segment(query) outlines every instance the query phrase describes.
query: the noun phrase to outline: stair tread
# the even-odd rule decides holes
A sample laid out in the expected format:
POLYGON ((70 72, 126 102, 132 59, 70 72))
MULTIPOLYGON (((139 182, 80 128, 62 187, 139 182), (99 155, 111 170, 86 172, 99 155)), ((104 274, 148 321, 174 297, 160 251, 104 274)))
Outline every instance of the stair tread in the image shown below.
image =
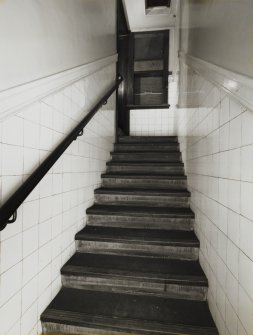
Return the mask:
POLYGON ((147 281, 171 283, 181 283, 185 285, 190 285, 207 286, 207 280, 203 271, 200 266, 199 262, 195 261, 191 261, 175 260, 162 258, 142 257, 130 256, 97 254, 87 253, 77 253, 62 267, 62 274, 69 275, 83 276, 87 275, 92 276, 109 277, 113 276, 119 278, 138 279, 142 281, 147 281))
POLYGON ((118 160, 116 161, 110 161, 106 163, 107 165, 112 166, 110 165, 127 166, 135 165, 138 166, 159 166, 178 166, 183 167, 184 165, 181 161, 173 162, 163 162, 144 161, 146 162, 140 161, 126 162, 118 160))
POLYGON ((192 231, 182 231, 172 230, 170 231, 154 229, 153 230, 149 229, 120 228, 116 227, 105 227, 87 226, 82 230, 76 234, 76 240, 103 241, 108 241, 117 242, 145 244, 175 246, 179 245, 188 246, 199 247, 199 242, 194 232, 192 231))
POLYGON ((190 192, 186 190, 174 189, 152 189, 144 188, 146 189, 134 188, 116 188, 118 189, 106 187, 102 187, 100 188, 95 190, 95 194, 108 194, 135 195, 148 195, 153 196, 151 195, 157 196, 161 196, 168 195, 180 197, 188 197, 190 196, 190 192))
POLYGON ((105 329, 109 328, 123 330, 132 329, 144 331, 160 330, 164 330, 164 334, 171 334, 170 332, 172 326, 182 327, 190 332, 184 332, 184 334, 199 334, 191 331, 195 328, 207 328, 205 334, 218 334, 209 310, 207 303, 202 301, 194 301, 147 296, 140 296, 118 293, 63 288, 58 294, 41 317, 42 322, 48 322, 61 323, 78 326, 100 328, 105 329))
POLYGON ((129 151, 132 151, 134 149, 140 150, 144 147, 146 148, 155 149, 158 147, 163 150, 175 150, 179 151, 179 144, 175 142, 169 143, 164 143, 160 142, 161 143, 121 143, 115 144, 115 150, 119 150, 124 148, 124 149, 128 148, 129 151))
POLYGON ((115 145, 120 146, 134 146, 132 145, 139 146, 145 146, 143 145, 150 146, 157 146, 155 145, 162 146, 176 146, 180 145, 176 142, 169 142, 163 141, 165 142, 154 142, 142 143, 138 142, 136 143, 115 143, 115 145))
POLYGON ((126 206, 108 205, 104 205, 96 204, 91 207, 87 209, 86 214, 107 215, 112 215, 116 214, 127 215, 144 215, 166 217, 190 218, 194 218, 194 214, 190 208, 178 207, 172 208, 174 207, 156 207, 134 206, 126 206))
POLYGON ((178 137, 176 136, 119 136, 118 141, 119 139, 118 143, 138 143, 142 142, 147 143, 161 143, 159 142, 174 143, 174 142, 178 143, 178 137))
POLYGON ((146 174, 139 172, 141 173, 133 173, 127 172, 129 173, 108 173, 102 174, 102 178, 111 178, 138 179, 162 179, 175 180, 175 179, 179 180, 183 179, 186 180, 187 178, 184 174, 178 175, 164 174, 146 174))
POLYGON ((111 155, 119 155, 117 154, 123 155, 127 155, 132 156, 132 155, 136 156, 143 155, 167 156, 172 155, 179 155, 182 153, 179 150, 175 151, 169 151, 167 152, 155 150, 155 151, 150 150, 152 151, 137 151, 139 152, 131 151, 111 151, 111 155))
POLYGON ((77 251, 61 269, 64 286, 50 304, 41 317, 51 333, 62 331, 70 333, 82 332, 94 333, 101 332, 118 334, 175 335, 219 335, 205 299, 208 282, 198 260, 199 241, 192 227, 194 215, 185 198, 191 197, 185 183, 187 178, 184 173, 184 165, 181 159, 180 147, 176 136, 120 136, 115 146, 115 151, 111 152, 112 160, 106 163, 108 172, 102 174, 103 186, 95 190, 96 201, 104 204, 95 204, 86 210, 88 225, 75 235, 77 251), (154 207, 148 206, 151 200, 154 207), (137 204, 143 201, 143 205, 137 204), (164 206, 166 201, 168 207, 164 206))

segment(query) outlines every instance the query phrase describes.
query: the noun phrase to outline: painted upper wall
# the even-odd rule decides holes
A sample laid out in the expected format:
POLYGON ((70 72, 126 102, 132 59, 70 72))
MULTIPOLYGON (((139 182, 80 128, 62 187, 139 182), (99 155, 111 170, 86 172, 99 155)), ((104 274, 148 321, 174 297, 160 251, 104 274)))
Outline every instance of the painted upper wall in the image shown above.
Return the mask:
POLYGON ((116 53, 116 4, 114 0, 23 0, 0 0, 0 43, 1 47, 0 58, 0 91, 47 76, 112 55, 116 53))
POLYGON ((143 31, 161 29, 167 29, 174 26, 175 22, 175 18, 173 17, 174 11, 174 7, 176 7, 176 2, 172 0, 172 7, 170 12, 165 14, 150 15, 146 15, 145 0, 123 0, 124 5, 129 25, 129 29, 134 32, 137 31, 143 31))
POLYGON ((253 0, 181 0, 181 50, 194 56, 236 72, 253 77, 253 22, 252 18, 253 12, 253 0))

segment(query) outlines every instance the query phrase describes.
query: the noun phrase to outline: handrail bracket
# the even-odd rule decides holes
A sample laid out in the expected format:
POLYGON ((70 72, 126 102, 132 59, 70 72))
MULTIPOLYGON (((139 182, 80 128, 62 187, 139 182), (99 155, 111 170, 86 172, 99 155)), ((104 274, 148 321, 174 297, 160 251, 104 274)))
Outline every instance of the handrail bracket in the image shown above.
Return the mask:
POLYGON ((84 132, 83 128, 78 134, 75 139, 76 141, 77 139, 77 137, 83 136, 84 132))
POLYGON ((9 224, 14 223, 17 219, 17 210, 15 210, 15 211, 12 216, 11 216, 7 222, 7 224, 9 224))

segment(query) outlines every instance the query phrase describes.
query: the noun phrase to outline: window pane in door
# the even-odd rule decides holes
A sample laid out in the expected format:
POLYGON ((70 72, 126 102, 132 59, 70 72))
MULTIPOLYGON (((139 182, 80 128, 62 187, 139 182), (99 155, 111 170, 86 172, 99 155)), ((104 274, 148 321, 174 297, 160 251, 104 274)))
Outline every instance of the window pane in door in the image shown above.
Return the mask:
POLYGON ((162 34, 157 33, 155 34, 151 33, 151 34, 146 33, 141 35, 136 34, 135 36, 134 53, 134 57, 135 61, 152 60, 162 60, 163 58, 164 35, 162 34))

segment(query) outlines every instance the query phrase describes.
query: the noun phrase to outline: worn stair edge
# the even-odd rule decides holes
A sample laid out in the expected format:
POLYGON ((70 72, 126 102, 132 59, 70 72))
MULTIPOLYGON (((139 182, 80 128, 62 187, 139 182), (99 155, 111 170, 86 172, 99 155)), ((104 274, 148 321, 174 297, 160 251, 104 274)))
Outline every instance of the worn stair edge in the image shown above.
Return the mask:
POLYGON ((192 243, 181 242, 175 243, 162 243, 136 240, 137 241, 128 241, 121 239, 100 239, 93 236, 87 236, 77 239, 76 240, 76 248, 77 252, 92 253, 97 253, 111 255, 139 256, 142 257, 155 257, 159 258, 162 257, 170 259, 187 260, 198 260, 199 254, 199 248, 198 243, 190 242, 192 243))
POLYGON ((87 209, 86 214, 107 215, 111 215, 115 214, 115 215, 119 214, 121 216, 141 216, 142 218, 146 216, 150 217, 173 218, 190 218, 194 219, 194 214, 190 208, 167 207, 165 208, 156 207, 136 206, 126 206, 104 205, 96 205, 96 204, 91 207, 87 209))
POLYGON ((181 153, 168 153, 160 152, 162 153, 154 152, 141 152, 137 153, 121 152, 113 152, 111 153, 112 161, 127 162, 145 162, 149 163, 156 162, 182 162, 181 153))
POLYGON ((157 296, 184 299, 206 300, 206 295, 208 282, 198 262, 180 261, 167 260, 163 258, 157 258, 129 257, 116 255, 86 254, 76 253, 61 270, 63 286, 73 288, 82 289, 110 291, 123 293, 148 294, 157 296), (159 271, 156 270, 159 266, 159 271))
POLYGON ((95 203, 100 204, 119 205, 146 206, 148 205, 154 207, 166 207, 170 206, 181 207, 189 207, 189 202, 190 192, 186 191, 177 190, 155 189, 146 189, 144 190, 131 188, 131 189, 124 188, 120 189, 102 187, 95 190, 95 203))
POLYGON ((184 165, 181 161, 175 162, 145 162, 141 161, 137 162, 130 162, 112 161, 108 161, 106 164, 106 165, 111 166, 139 166, 139 165, 147 167, 147 166, 152 168, 157 167, 161 168, 162 167, 184 167, 184 165))
MULTIPOLYGON (((152 281, 149 281, 142 279, 142 283, 140 280, 133 278, 128 278, 127 276, 121 277, 113 275, 107 276, 98 275, 87 273, 79 275, 78 269, 73 269, 69 268, 69 273, 66 268, 66 272, 62 274, 62 283, 64 287, 78 289, 85 289, 97 291, 106 291, 111 292, 132 294, 141 295, 149 295, 159 297, 205 301, 207 294, 207 286, 200 282, 199 285, 190 285, 187 283, 182 281, 177 283, 172 283, 172 280, 164 283, 152 281)), ((193 280, 193 278, 188 278, 188 280, 193 280)))
POLYGON ((194 219, 190 218, 159 218, 161 217, 156 218, 140 216, 127 216, 113 215, 97 214, 99 215, 93 214, 88 214, 87 219, 87 223, 89 226, 102 227, 100 226, 109 227, 113 227, 124 228, 126 227, 136 229, 142 229, 157 230, 155 229, 170 230, 193 231, 194 227, 194 219))
MULTIPOLYGON (((125 227, 137 229, 148 229, 152 230, 157 229, 171 230, 192 231, 194 226, 194 214, 190 211, 182 215, 182 211, 179 216, 175 213, 164 213, 160 211, 167 209, 164 207, 148 207, 147 212, 142 206, 140 211, 137 210, 141 207, 136 206, 128 207, 130 206, 120 206, 100 205, 96 204, 87 210, 87 224, 90 226, 120 227, 125 227), (152 208, 154 212, 150 212, 152 208)), ((189 210, 189 208, 183 208, 182 206, 181 210, 189 210)))
POLYGON ((192 329, 205 331, 209 329, 212 334, 218 334, 206 302, 185 300, 132 295, 107 292, 98 292, 63 288, 58 294, 41 317, 42 322, 52 322, 59 323, 64 322, 65 325, 80 326, 82 327, 87 325, 87 320, 90 320, 88 328, 93 324, 97 326, 96 320, 101 320, 102 329, 106 330, 108 325, 112 330, 133 332, 131 331, 142 331, 150 333, 150 331, 159 333, 163 332, 170 334, 172 325, 173 331, 178 328, 179 334, 192 334, 192 329))
POLYGON ((110 257, 99 254, 83 254, 75 253, 64 266, 79 266, 89 268, 103 269, 104 273, 113 269, 121 274, 121 271, 126 271, 132 273, 138 273, 142 277, 146 275, 157 278, 164 278, 164 276, 180 278, 184 279, 186 275, 193 278, 202 278, 204 282, 208 281, 198 261, 183 261, 167 260, 162 257, 159 259, 148 258, 133 257, 111 256, 110 257))
POLYGON ((151 151, 170 152, 180 152, 179 144, 175 143, 168 144, 166 143, 146 144, 126 144, 122 143, 120 144, 115 144, 114 147, 114 152, 147 152, 151 151))
POLYGON ((140 158, 143 156, 148 156, 146 157, 153 156, 162 157, 166 156, 168 157, 181 156, 181 152, 179 150, 175 151, 167 152, 169 151, 163 152, 165 151, 154 150, 156 151, 140 151, 136 152, 128 151, 114 151, 110 152, 111 155, 115 155, 116 156, 120 155, 127 156, 139 156, 140 158))
POLYGON ((145 189, 147 188, 152 189, 156 189, 157 187, 161 189, 170 189, 187 190, 187 178, 183 175, 174 177, 170 175, 151 175, 135 174, 131 174, 109 173, 102 175, 102 187, 111 188, 130 188, 134 187, 140 189, 145 189))
POLYGON ((125 255, 129 256, 133 255, 138 256, 162 257, 171 259, 192 260, 198 260, 199 255, 199 251, 198 247, 190 246, 171 245, 165 246, 161 246, 153 245, 151 250, 150 244, 144 244, 130 243, 132 244, 121 242, 104 241, 88 240, 76 240, 76 248, 78 252, 100 253, 116 255, 125 255))
POLYGON ((194 220, 192 219, 162 218, 151 219, 147 218, 139 217, 131 217, 115 215, 116 216, 92 215, 89 214, 87 218, 87 222, 89 226, 98 227, 103 227, 101 226, 107 227, 124 228, 126 227, 136 229, 143 229, 156 230, 154 229, 170 230, 193 231, 194 227, 194 220))
POLYGON ((107 173, 136 173, 134 174, 141 173, 151 173, 154 175, 168 174, 172 175, 176 175, 180 174, 184 175, 184 165, 180 162, 173 162, 175 163, 169 162, 142 162, 144 161, 138 162, 126 162, 128 161, 123 162, 115 160, 106 163, 107 167, 107 173))
POLYGON ((174 189, 187 190, 187 182, 185 178, 160 178, 156 179, 154 176, 149 178, 142 178, 142 176, 136 178, 136 176, 132 178, 131 176, 120 176, 108 175, 106 176, 102 176, 102 187, 111 188, 130 188, 134 187, 140 189, 144 189, 148 188, 151 189, 155 189, 158 187, 161 189, 174 189))
POLYGON ((105 173, 100 176, 105 179, 110 178, 132 179, 137 179, 135 180, 141 179, 145 179, 150 180, 148 179, 163 180, 161 181, 168 180, 177 180, 181 181, 182 180, 186 181, 187 180, 187 176, 183 174, 176 175, 164 174, 165 175, 159 174, 161 175, 153 174, 155 175, 150 174, 128 173, 130 174, 124 173, 105 173))
POLYGON ((198 260, 199 250, 199 242, 196 236, 191 232, 172 231, 168 232, 149 231, 145 234, 141 235, 140 230, 136 231, 133 229, 111 228, 89 227, 84 229, 76 235, 76 248, 78 252, 97 253, 102 254, 137 256, 148 257, 162 257, 171 259, 194 260, 198 260), (160 234, 160 236, 153 237, 149 234, 160 234))
POLYGON ((141 189, 141 190, 137 188, 125 189, 124 188, 115 190, 116 189, 110 188, 101 187, 99 188, 94 190, 95 194, 120 194, 125 195, 123 194, 138 195, 147 195, 162 196, 186 197, 190 197, 191 193, 189 191, 185 190, 155 189, 150 189, 146 188, 145 190, 141 189))
MULTIPOLYGON (((77 275, 86 277, 87 276, 94 278, 98 277, 106 279, 116 278, 120 279, 125 279, 148 282, 148 283, 171 284, 182 284, 188 286, 207 286, 207 280, 204 276, 182 275, 147 273, 113 269, 106 269, 93 267, 89 267, 84 265, 80 266, 76 265, 73 265, 69 264, 64 265, 60 272, 64 275, 70 275, 74 276, 77 275)), ((154 260, 159 262, 159 259, 154 260)))
POLYGON ((178 137, 174 136, 175 137, 169 136, 120 136, 117 143, 121 144, 122 143, 138 143, 136 144, 142 143, 146 143, 146 144, 150 143, 154 144, 152 143, 178 143, 178 137))
POLYGON ((114 194, 95 194, 95 203, 98 204, 118 205, 123 206, 136 206, 147 205, 151 207, 166 207, 171 205, 182 208, 182 207, 187 208, 189 207, 189 197, 182 198, 184 197, 156 196, 147 196, 133 195, 131 196, 119 194, 120 195, 114 194))
POLYGON ((50 309, 45 311, 41 317, 43 334, 47 335, 48 334, 58 335, 65 334, 70 335, 68 334, 82 335, 86 334, 93 335, 155 335, 153 334, 162 335, 219 335, 215 328, 207 327, 198 327, 179 325, 169 325, 157 324, 146 322, 145 327, 141 326, 135 320, 118 320, 121 324, 119 327, 112 318, 108 318, 88 315, 87 314, 67 311, 61 311, 50 309))

